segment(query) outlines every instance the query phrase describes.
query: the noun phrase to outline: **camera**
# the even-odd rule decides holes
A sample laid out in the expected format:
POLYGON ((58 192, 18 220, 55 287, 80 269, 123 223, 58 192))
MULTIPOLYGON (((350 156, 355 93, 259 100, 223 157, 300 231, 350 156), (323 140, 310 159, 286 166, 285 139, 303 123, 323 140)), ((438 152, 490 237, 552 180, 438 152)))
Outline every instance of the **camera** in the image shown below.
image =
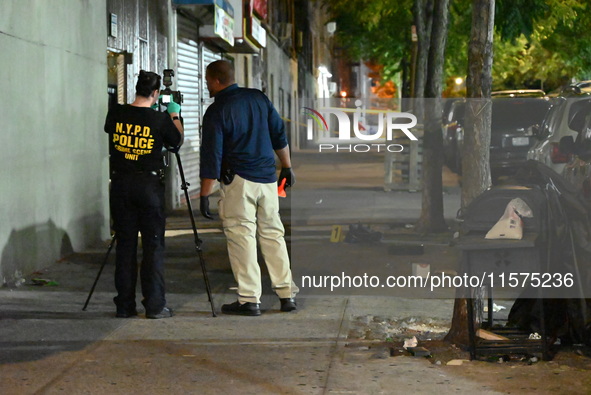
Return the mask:
POLYGON ((165 69, 163 72, 163 84, 166 88, 160 92, 161 96, 161 103, 166 104, 170 103, 171 99, 178 104, 182 104, 183 100, 183 96, 180 91, 175 91, 171 90, 172 81, 172 77, 174 77, 174 70, 170 69, 165 69))

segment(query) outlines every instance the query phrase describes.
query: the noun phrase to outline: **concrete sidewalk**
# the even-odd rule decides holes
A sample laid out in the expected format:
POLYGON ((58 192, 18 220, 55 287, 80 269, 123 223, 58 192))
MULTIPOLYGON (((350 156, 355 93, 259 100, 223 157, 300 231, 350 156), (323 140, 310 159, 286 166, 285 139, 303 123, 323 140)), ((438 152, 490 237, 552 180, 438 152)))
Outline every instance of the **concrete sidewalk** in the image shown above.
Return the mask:
MULTIPOLYGON (((277 297, 272 293, 266 277, 262 303, 263 315, 259 317, 224 316, 220 312, 221 304, 235 301, 234 284, 219 223, 197 219, 218 317, 212 317, 186 211, 180 210, 169 216, 167 236, 167 268, 166 275, 168 304, 175 309, 175 317, 162 320, 147 320, 143 315, 130 319, 114 319, 113 253, 102 275, 87 311, 81 309, 106 252, 106 245, 75 254, 38 273, 26 275, 24 285, 15 289, 1 289, 0 394, 84 394, 336 394, 423 393, 461 390, 494 393, 477 382, 463 378, 451 378, 445 367, 437 367, 425 359, 390 357, 384 342, 361 342, 362 346, 351 346, 349 335, 351 324, 359 317, 387 317, 391 319, 437 320, 445 325, 451 318, 452 300, 426 300, 377 296, 324 295, 312 294, 298 298, 298 311, 281 314, 277 297), (50 279, 59 285, 38 287, 30 285, 32 276, 50 279)), ((330 244, 330 226, 313 224, 334 222, 320 211, 311 225, 292 227, 288 241, 292 248, 303 237, 307 256, 315 257, 330 244)), ((370 248, 371 254, 380 255, 382 251, 370 248)))
MULTIPOLYGON (((167 270, 168 304, 175 308, 175 317, 161 320, 145 320, 141 310, 139 318, 114 319, 113 263, 106 266, 87 311, 81 309, 104 254, 104 250, 88 251, 57 263, 37 275, 53 280, 60 285, 39 287, 27 285, 14 289, 1 289, 0 352, 0 394, 35 394, 326 394, 481 393, 485 394, 506 393, 501 381, 496 385, 490 383, 490 370, 520 383, 521 393, 561 393, 563 366, 557 374, 549 364, 545 375, 551 375, 554 384, 544 389, 526 381, 535 370, 517 366, 501 366, 484 362, 472 362, 466 367, 436 365, 424 358, 391 355, 386 342, 362 340, 353 335, 353 326, 361 321, 381 323, 385 319, 396 322, 436 322, 445 329, 451 319, 453 299, 415 299, 380 296, 303 296, 298 299, 298 311, 289 313, 280 313, 278 299, 266 288, 262 301, 263 315, 259 317, 238 317, 219 314, 220 304, 234 301, 233 280, 226 262, 216 259, 223 247, 223 238, 208 234, 206 257, 214 293, 213 298, 218 316, 212 317, 200 272, 191 244, 191 235, 169 236, 169 254, 167 270)), ((586 371, 579 371, 575 390, 571 385, 568 393, 585 393, 590 381, 586 371)), ((424 340, 427 334, 418 331, 416 336, 424 340)))
MULTIPOLYGON (((391 355, 383 332, 372 341, 359 336, 359 323, 405 322, 422 323, 434 322, 445 332, 452 318, 453 298, 417 299, 384 295, 303 293, 298 299, 298 310, 290 313, 279 313, 279 301, 270 289, 268 277, 264 279, 263 315, 259 317, 224 316, 220 312, 221 304, 235 301, 234 282, 219 221, 209 222, 197 217, 218 317, 212 317, 186 211, 178 209, 168 219, 166 277, 168 305, 175 309, 175 317, 161 320, 146 320, 141 309, 139 318, 114 319, 113 253, 103 273, 87 311, 81 309, 105 255, 107 244, 74 254, 42 271, 25 275, 25 285, 14 289, 0 288, 0 394, 304 394, 505 393, 503 383, 490 380, 490 364, 473 362, 466 368, 433 364, 426 359, 391 355), (30 286, 34 277, 52 280, 59 285, 30 286)), ((429 239, 421 238, 400 224, 415 221, 420 213, 420 194, 404 192, 387 193, 379 190, 379 161, 364 165, 354 163, 320 167, 329 181, 360 169, 365 183, 373 177, 375 182, 358 188, 336 183, 330 188, 310 182, 318 170, 311 158, 295 163, 299 186, 290 191, 291 198, 282 202, 282 215, 289 211, 296 220, 289 228, 288 242, 297 257, 291 265, 314 269, 326 263, 326 254, 332 254, 333 263, 364 270, 371 264, 386 272, 408 272, 410 257, 388 255, 388 241, 426 244, 430 248, 421 258, 446 269, 456 261, 446 242, 451 234, 429 239), (331 225, 363 222, 384 231, 384 242, 377 246, 347 245, 329 242, 331 225), (337 196, 333 208, 321 207, 331 196, 337 196), (298 188, 309 200, 297 200, 298 188)), ((522 377, 524 384, 511 389, 523 393, 560 393, 560 376, 552 376, 553 384, 538 388, 529 379, 532 370, 519 371, 492 365, 505 378, 522 377)), ((460 200, 452 185, 447 200, 446 218, 451 221, 460 200)), ((569 386, 571 393, 584 393, 589 380, 578 377, 584 391, 569 386)))
MULTIPOLYGON (((426 360, 402 357, 391 358, 387 349, 348 346, 347 332, 351 317, 369 312, 393 317, 426 312, 424 301, 395 299, 354 297, 299 298, 298 312, 279 313, 277 300, 268 294, 263 301, 265 313, 260 317, 211 316, 205 293, 198 291, 192 294, 168 293, 169 304, 175 307, 176 315, 171 319, 159 320, 113 318, 112 292, 100 291, 95 295, 87 312, 80 310, 87 293, 59 288, 36 290, 30 287, 0 291, 3 302, 0 353, 0 394, 64 393, 76 394, 302 394, 351 393, 355 394, 430 393, 437 387, 440 392, 471 391, 495 393, 476 382, 451 376, 445 367, 437 367, 426 360)), ((216 305, 234 300, 234 295, 216 293, 213 298, 216 305)), ((443 303, 444 309, 438 308, 442 318, 451 316, 451 303, 443 303)), ((59 276, 56 268, 48 273, 55 279, 59 276)), ((86 264, 93 273, 97 266, 86 264)), ((106 278, 112 278, 110 270, 104 273, 106 278)))

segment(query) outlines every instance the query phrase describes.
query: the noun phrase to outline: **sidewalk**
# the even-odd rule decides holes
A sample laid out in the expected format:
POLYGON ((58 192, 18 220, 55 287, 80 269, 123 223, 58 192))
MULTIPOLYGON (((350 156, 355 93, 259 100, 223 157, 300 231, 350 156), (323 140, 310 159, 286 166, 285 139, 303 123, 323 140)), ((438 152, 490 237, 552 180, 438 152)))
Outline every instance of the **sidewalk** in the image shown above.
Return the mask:
MULTIPOLYGON (((414 326, 419 341, 444 334, 452 315, 453 299, 418 299, 382 296, 311 295, 298 297, 298 311, 281 314, 277 299, 268 288, 268 277, 262 301, 263 314, 259 317, 238 317, 219 314, 221 304, 235 301, 232 276, 222 253, 226 245, 221 234, 205 233, 206 257, 217 317, 212 316, 192 244, 192 235, 177 231, 182 234, 168 237, 167 303, 175 309, 175 317, 161 320, 146 320, 141 309, 139 318, 114 319, 113 263, 106 266, 87 311, 81 310, 106 249, 86 251, 54 265, 39 275, 56 281, 59 285, 40 287, 25 285, 16 289, 0 289, 1 310, 0 331, 0 393, 8 395, 37 394, 343 394, 520 393, 563 393, 565 384, 571 394, 585 394, 591 386, 588 370, 571 367, 559 361, 527 366, 472 361, 461 366, 446 366, 446 362, 434 349, 435 359, 390 355, 390 347, 400 348, 402 338, 409 337, 398 329, 414 326), (532 376, 551 378, 551 384, 532 381, 532 376), (394 343, 385 343, 386 333, 393 329, 394 343), (391 328, 384 327, 385 322, 397 324, 391 328), (373 338, 366 333, 373 330, 373 338)), ((467 359, 467 353, 460 353, 459 359, 467 359)))
MULTIPOLYGON (((419 299, 399 296, 334 293, 303 293, 298 299, 298 310, 291 313, 279 313, 279 300, 270 290, 268 277, 264 279, 261 317, 226 316, 220 313, 221 304, 235 301, 234 285, 219 221, 208 222, 197 216, 217 317, 212 317, 186 211, 178 210, 169 217, 167 236, 167 300, 176 313, 171 319, 146 320, 141 309, 139 318, 114 319, 113 252, 86 312, 81 310, 105 254, 107 244, 72 255, 39 273, 25 276, 26 284, 16 289, 0 288, 0 394, 387 394, 410 393, 561 393, 564 383, 568 383, 569 393, 585 393, 591 386, 588 372, 550 364, 528 367, 473 362, 460 366, 437 365, 424 358, 391 356, 384 326, 387 322, 439 327, 431 336, 442 336, 452 318, 453 299, 419 299), (33 276, 54 280, 58 285, 40 287, 29 285, 33 276), (531 374, 540 374, 540 370, 554 381, 543 386, 531 380, 531 374), (361 333, 376 327, 373 340, 361 333)), ((408 272, 407 262, 415 257, 388 254, 389 242, 423 243, 426 249, 420 259, 429 259, 433 267, 454 265, 454 258, 446 244, 446 236, 422 239, 403 225, 417 219, 420 211, 420 194, 382 192, 376 185, 373 191, 351 191, 335 188, 340 206, 332 210, 310 208, 299 223, 290 226, 288 241, 293 253, 292 264, 322 266, 327 254, 340 253, 333 263, 366 270, 372 262, 387 272, 408 272), (331 226, 336 223, 346 224, 360 221, 384 232, 384 242, 376 247, 329 242, 331 226), (366 211, 360 202, 369 200, 376 204, 366 211), (384 257, 388 257, 389 266, 380 266, 384 257)), ((315 166, 309 161, 295 169, 300 190, 319 192, 306 182, 315 166)), ((295 187, 281 212, 290 209, 292 216, 309 204, 297 202, 295 187)), ((449 205, 454 206, 454 193, 449 193, 449 205)))

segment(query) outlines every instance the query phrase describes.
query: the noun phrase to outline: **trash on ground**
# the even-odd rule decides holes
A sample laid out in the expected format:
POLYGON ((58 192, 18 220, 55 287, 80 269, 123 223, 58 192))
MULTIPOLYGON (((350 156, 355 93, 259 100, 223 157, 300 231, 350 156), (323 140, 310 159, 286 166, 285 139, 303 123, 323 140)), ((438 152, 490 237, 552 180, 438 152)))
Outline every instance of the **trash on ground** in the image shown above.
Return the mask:
POLYGON ((418 276, 423 278, 427 278, 429 276, 430 270, 430 264, 418 263, 411 263, 412 271, 412 275, 414 276, 418 276))
POLYGON ((55 286, 59 285, 56 281, 48 279, 38 278, 32 278, 31 281, 33 285, 40 286, 55 286))
POLYGON ((416 336, 411 337, 413 338, 405 339, 403 346, 404 349, 408 349, 410 347, 415 347, 418 345, 418 341, 416 337, 416 336))
POLYGON ((488 340, 510 340, 509 338, 502 336, 486 330, 482 329, 478 329, 476 332, 476 336, 483 339, 488 340))
POLYGON ((532 340, 539 340, 541 339, 541 335, 536 332, 534 333, 532 333, 529 335, 529 339, 532 340))
POLYGON ((429 350, 423 347, 408 347, 407 350, 408 351, 414 356, 417 357, 428 357, 431 355, 429 350))
POLYGON ((365 227, 361 224, 350 224, 349 227, 349 231, 346 236, 344 240, 347 243, 368 243, 377 242, 381 241, 382 237, 382 233, 377 231, 372 231, 369 226, 365 227))
MULTIPOLYGON (((493 303, 493 312, 498 312, 506 309, 506 307, 501 305, 497 305, 496 303, 493 303)), ((488 304, 486 307, 485 305, 483 311, 486 312, 488 312, 488 304)))
POLYGON ((535 357, 531 357, 528 362, 528 363, 532 364, 538 362, 539 359, 538 358, 534 356, 535 357))
POLYGON ((3 286, 11 288, 17 288, 23 285, 26 281, 22 274, 22 272, 18 270, 15 270, 14 275, 11 279, 10 276, 8 279, 5 277, 0 278, 0 285, 3 286))
POLYGON ((459 366, 463 365, 464 362, 470 362, 469 360, 459 359, 454 359, 447 362, 446 365, 451 366, 459 366))

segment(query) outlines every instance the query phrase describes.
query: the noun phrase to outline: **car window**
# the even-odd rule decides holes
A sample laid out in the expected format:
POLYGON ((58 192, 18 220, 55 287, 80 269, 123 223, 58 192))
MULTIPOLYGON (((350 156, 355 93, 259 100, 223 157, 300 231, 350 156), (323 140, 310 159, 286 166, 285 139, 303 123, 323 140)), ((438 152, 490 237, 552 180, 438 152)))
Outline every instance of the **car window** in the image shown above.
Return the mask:
POLYGON ((580 133, 583 141, 587 140, 591 140, 591 112, 586 112, 584 117, 582 129, 580 133))
POLYGON ((521 128, 525 129, 530 126, 542 123, 550 105, 546 100, 541 100, 533 99, 529 100, 525 99, 500 99, 493 101, 492 120, 492 132, 498 131, 500 132, 507 129, 516 129, 521 128))
POLYGON ((584 100, 573 103, 570 107, 568 119, 570 120, 568 124, 569 128, 577 132, 581 132, 586 123, 586 119, 591 112, 591 99, 589 100, 584 100))
POLYGON ((545 138, 553 134, 559 124, 562 112, 565 104, 565 100, 563 99, 553 103, 545 117, 540 128, 540 137, 545 138))

